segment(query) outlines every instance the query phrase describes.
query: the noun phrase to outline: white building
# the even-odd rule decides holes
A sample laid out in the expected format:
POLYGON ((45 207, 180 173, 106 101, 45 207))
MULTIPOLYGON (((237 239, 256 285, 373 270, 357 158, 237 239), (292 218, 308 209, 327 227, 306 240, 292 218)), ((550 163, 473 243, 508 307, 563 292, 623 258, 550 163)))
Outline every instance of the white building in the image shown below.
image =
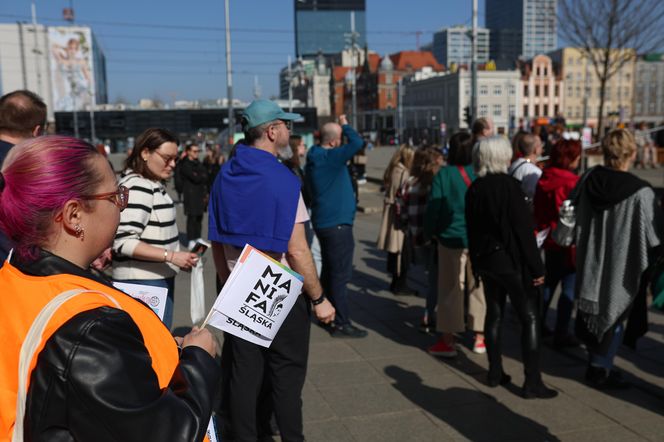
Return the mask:
POLYGON ((639 122, 643 121, 655 123, 660 123, 664 118, 664 54, 654 54, 644 56, 637 61, 635 66, 633 104, 634 115, 633 120, 639 122))
MULTIPOLYGON (((422 80, 412 80, 405 85, 404 106, 443 106, 443 121, 450 130, 468 128, 464 118, 464 108, 471 106, 471 74, 464 69, 454 73, 450 73, 422 80)), ((520 73, 517 69, 512 71, 478 71, 478 116, 492 119, 498 133, 509 133, 513 129, 521 116, 521 111, 523 107, 520 84, 520 73)))
POLYGON ((81 110, 88 110, 95 105, 107 103, 107 88, 105 58, 90 28, 78 26, 51 27, 18 23, 0 24, 0 95, 19 89, 28 89, 40 95, 48 106, 49 120, 53 121, 53 112, 76 109, 81 110))
POLYGON ((317 117, 327 117, 331 116, 330 86, 331 78, 331 70, 327 65, 326 60, 322 55, 314 59, 299 59, 291 65, 290 70, 288 66, 283 68, 280 73, 280 98, 286 101, 289 97, 289 86, 291 90, 293 100, 298 100, 307 106, 317 108, 317 117))
MULTIPOLYGON (((454 26, 456 27, 445 28, 438 32, 434 33, 432 51, 438 62, 442 64, 449 69, 452 64, 470 66, 472 59, 472 49, 471 28, 464 26, 454 26)), ((478 28, 478 36, 477 55, 478 63, 482 64, 489 61, 490 37, 488 28, 478 28)))

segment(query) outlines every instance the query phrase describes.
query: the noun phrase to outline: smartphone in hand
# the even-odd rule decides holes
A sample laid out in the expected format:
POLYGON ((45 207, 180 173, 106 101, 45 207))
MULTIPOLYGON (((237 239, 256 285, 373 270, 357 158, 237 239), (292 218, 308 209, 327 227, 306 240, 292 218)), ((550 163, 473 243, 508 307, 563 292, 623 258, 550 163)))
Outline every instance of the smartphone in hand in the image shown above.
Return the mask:
POLYGON ((199 238, 189 252, 197 254, 201 258, 206 251, 211 245, 211 244, 204 240, 199 238))

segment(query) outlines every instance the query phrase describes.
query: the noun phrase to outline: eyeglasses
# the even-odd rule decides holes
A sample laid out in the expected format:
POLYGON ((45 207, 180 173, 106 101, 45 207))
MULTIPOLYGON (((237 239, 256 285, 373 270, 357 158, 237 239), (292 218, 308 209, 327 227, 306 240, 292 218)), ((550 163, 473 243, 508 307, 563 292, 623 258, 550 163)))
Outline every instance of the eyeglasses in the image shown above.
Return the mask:
POLYGON ((174 162, 175 163, 177 159, 177 155, 173 156, 168 156, 163 154, 156 150, 153 150, 155 151, 151 151, 161 157, 167 165, 172 162, 174 162))
POLYGON ((274 126, 280 125, 279 124, 279 123, 283 123, 287 130, 290 131, 292 130, 292 121, 280 120, 278 122, 273 125, 274 126))
POLYGON ((88 200, 109 200, 114 204, 122 211, 127 207, 128 203, 129 190, 127 187, 120 185, 116 191, 112 192, 105 193, 93 195, 82 196, 81 199, 88 200))

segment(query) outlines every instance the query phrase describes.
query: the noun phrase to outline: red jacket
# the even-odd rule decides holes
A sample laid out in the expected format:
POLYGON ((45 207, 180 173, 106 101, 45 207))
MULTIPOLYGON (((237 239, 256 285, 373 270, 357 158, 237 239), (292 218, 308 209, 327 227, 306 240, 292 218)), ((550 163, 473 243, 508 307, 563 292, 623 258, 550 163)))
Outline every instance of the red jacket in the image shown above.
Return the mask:
MULTIPOLYGON (((579 179, 577 175, 571 171, 555 167, 547 167, 544 170, 537 184, 534 199, 534 212, 536 225, 536 229, 540 231, 550 227, 552 232, 556 227, 558 219, 558 213, 563 201, 567 198, 571 191, 576 185, 579 179)), ((559 250, 562 248, 554 242, 550 232, 545 241, 543 246, 545 250, 559 250)))

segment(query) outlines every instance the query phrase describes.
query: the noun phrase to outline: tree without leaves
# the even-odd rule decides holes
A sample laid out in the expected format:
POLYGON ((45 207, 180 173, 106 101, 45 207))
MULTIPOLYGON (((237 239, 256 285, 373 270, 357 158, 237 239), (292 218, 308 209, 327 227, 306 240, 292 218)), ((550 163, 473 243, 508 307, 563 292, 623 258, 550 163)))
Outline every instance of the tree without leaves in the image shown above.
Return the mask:
POLYGON ((608 81, 627 64, 635 61, 637 55, 649 53, 662 48, 664 44, 664 1, 660 0, 559 0, 559 23, 562 34, 571 46, 578 48, 584 57, 589 60, 600 83, 600 102, 598 116, 598 132, 603 133, 603 117, 606 86, 608 81))

